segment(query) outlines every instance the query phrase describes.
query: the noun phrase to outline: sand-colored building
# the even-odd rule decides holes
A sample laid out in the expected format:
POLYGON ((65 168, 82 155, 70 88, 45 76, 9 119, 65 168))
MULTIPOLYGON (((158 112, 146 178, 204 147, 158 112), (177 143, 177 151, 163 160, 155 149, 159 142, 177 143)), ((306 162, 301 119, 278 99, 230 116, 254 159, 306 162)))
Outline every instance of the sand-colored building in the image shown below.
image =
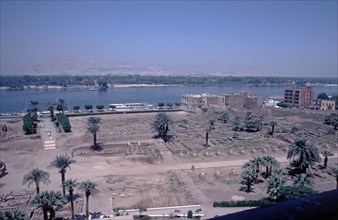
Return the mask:
POLYGON ((334 111, 336 106, 335 105, 335 101, 333 100, 320 100, 320 110, 330 111, 334 111))
POLYGON ((261 97, 253 95, 244 91, 243 93, 228 93, 216 95, 204 94, 199 95, 193 94, 186 94, 182 95, 181 100, 181 105, 183 110, 192 112, 196 112, 200 108, 207 107, 205 106, 213 105, 226 108, 234 108, 240 110, 246 109, 251 110, 260 110, 263 106, 263 100, 261 97))

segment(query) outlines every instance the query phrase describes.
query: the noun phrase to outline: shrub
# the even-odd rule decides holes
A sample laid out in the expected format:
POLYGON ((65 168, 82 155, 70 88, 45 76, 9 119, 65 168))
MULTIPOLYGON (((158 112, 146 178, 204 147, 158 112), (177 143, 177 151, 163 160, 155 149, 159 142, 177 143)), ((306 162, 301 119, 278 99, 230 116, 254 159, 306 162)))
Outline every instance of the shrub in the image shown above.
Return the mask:
POLYGON ((297 186, 294 185, 290 186, 284 186, 280 187, 279 196, 278 201, 283 201, 295 199, 299 197, 308 196, 313 194, 317 192, 312 189, 313 188, 302 186, 297 186))
POLYGON ((257 200, 253 200, 235 201, 217 201, 213 202, 213 207, 257 207, 261 206, 270 205, 274 203, 269 200, 264 198, 264 199, 257 200))
POLYGON ((71 127, 70 122, 67 116, 62 113, 58 113, 60 114, 57 114, 57 119, 61 125, 64 131, 67 132, 71 132, 71 127))
POLYGON ((23 129, 25 132, 25 134, 31 134, 36 133, 36 126, 34 129, 34 122, 32 118, 31 119, 30 114, 26 114, 23 118, 23 129))
POLYGON ((73 106, 73 110, 78 111, 80 108, 80 106, 73 106))
POLYGON ((187 214, 187 218, 190 219, 194 218, 193 217, 193 213, 190 209, 187 214))
POLYGON ((293 126, 290 130, 290 133, 296 133, 294 132, 299 131, 299 128, 294 126, 294 128, 293 126))
POLYGON ((98 110, 102 110, 104 107, 104 105, 96 105, 96 107, 98 110))
POLYGON ((158 103, 158 107, 163 108, 165 104, 166 103, 160 102, 158 103))
POLYGON ((89 104, 84 105, 85 109, 88 110, 92 109, 93 107, 93 105, 89 104))

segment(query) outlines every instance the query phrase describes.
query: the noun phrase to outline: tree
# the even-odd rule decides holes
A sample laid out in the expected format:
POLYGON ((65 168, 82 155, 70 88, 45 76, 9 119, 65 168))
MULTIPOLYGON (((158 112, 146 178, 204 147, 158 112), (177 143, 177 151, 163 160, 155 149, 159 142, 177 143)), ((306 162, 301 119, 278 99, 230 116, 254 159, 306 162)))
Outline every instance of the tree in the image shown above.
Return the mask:
POLYGON ((321 152, 324 157, 324 163, 323 168, 326 169, 327 168, 328 158, 329 156, 333 156, 334 154, 329 150, 323 150, 325 151, 321 152))
POLYGON ((58 103, 57 101, 56 106, 57 111, 64 113, 65 110, 67 110, 67 106, 64 99, 58 99, 58 103))
POLYGON ((324 100, 328 100, 329 98, 327 94, 325 93, 320 93, 317 97, 317 99, 324 100))
POLYGON ((233 126, 233 131, 237 131, 236 132, 244 130, 243 129, 243 128, 240 117, 237 115, 236 114, 235 120, 233 126))
POLYGON ((294 184, 298 186, 304 187, 308 187, 312 188, 314 184, 313 178, 307 174, 303 173, 299 174, 296 174, 294 180, 294 184))
POLYGON ((335 130, 337 130, 338 124, 338 114, 336 113, 331 113, 331 114, 325 117, 324 120, 324 124, 332 125, 333 126, 335 130))
POLYGON ((49 102, 46 107, 47 107, 47 110, 50 111, 51 115, 51 120, 54 121, 55 119, 55 114, 54 114, 56 106, 56 103, 52 102, 49 102))
POLYGON ((330 174, 336 178, 336 189, 338 189, 338 167, 331 167, 330 172, 330 174))
POLYGON ((6 211, 0 211, 0 219, 3 220, 23 220, 27 219, 25 217, 25 213, 22 211, 18 209, 14 209, 16 210, 6 211))
POLYGON ((76 180, 68 179, 63 183, 63 184, 66 189, 67 189, 69 194, 68 197, 69 200, 71 204, 71 217, 72 215, 71 219, 74 219, 74 201, 75 199, 74 194, 74 190, 78 185, 78 184, 76 180))
POLYGON ((322 161, 321 160, 318 149, 315 145, 306 143, 307 140, 304 138, 300 138, 295 140, 288 151, 287 156, 287 160, 288 158, 291 162, 291 166, 292 165, 298 169, 302 173, 306 173, 306 169, 318 162, 322 161))
POLYGON ((254 116, 251 112, 248 112, 246 116, 245 123, 245 130, 248 132, 256 132, 261 130, 262 128, 264 117, 265 116, 261 115, 258 117, 254 116))
POLYGON ((166 103, 166 104, 169 109, 171 109, 173 107, 173 103, 169 102, 166 103))
POLYGON ((281 187, 285 184, 286 180, 286 176, 283 171, 282 169, 279 169, 275 171, 273 175, 269 177, 268 182, 268 187, 267 192, 272 199, 279 200, 280 192, 281 187))
POLYGON ((86 104, 85 106, 84 104, 85 109, 88 111, 92 109, 93 107, 94 106, 90 104, 86 104))
POLYGON ((263 164, 266 168, 264 179, 265 177, 265 179, 272 175, 272 171, 273 169, 275 170, 280 169, 280 164, 274 157, 268 156, 263 156, 262 159, 262 166, 263 164))
POLYGON ((141 217, 142 215, 142 213, 147 211, 147 209, 145 207, 141 206, 138 208, 138 210, 140 214, 141 217))
POLYGON ((228 113, 227 112, 223 112, 219 115, 218 120, 224 122, 222 123, 226 123, 229 119, 228 113))
POLYGON ((160 103, 159 101, 158 106, 161 110, 165 105, 165 103, 161 102, 160 103))
POLYGON ((271 133, 269 134, 273 135, 275 130, 275 126, 277 125, 277 122, 273 121, 270 122, 271 129, 271 133))
POLYGON ((262 157, 255 157, 249 161, 255 168, 255 175, 254 182, 256 183, 260 182, 259 181, 260 165, 263 164, 263 160, 262 157))
POLYGON ((104 105, 96 105, 96 109, 97 107, 98 111, 102 111, 102 110, 104 107, 104 105))
POLYGON ((97 132, 101 131, 100 130, 101 117, 89 117, 87 123, 87 132, 91 133, 93 136, 93 148, 94 150, 98 149, 97 138, 97 132))
POLYGON ((169 128, 172 123, 172 120, 170 116, 169 116, 165 113, 158 113, 155 117, 154 122, 153 120, 152 126, 153 130, 157 132, 159 137, 163 139, 163 141, 167 142, 170 138, 170 136, 168 136, 169 128))
POLYGON ((56 211, 62 208, 66 203, 66 201, 64 197, 60 192, 49 191, 45 191, 35 196, 31 202, 31 204, 36 206, 37 208, 41 208, 43 212, 43 216, 44 220, 48 220, 48 212, 49 212, 51 220, 55 218, 56 211))
POLYGON ((242 170, 243 168, 243 170, 241 174, 242 182, 246 187, 246 191, 247 193, 251 192, 252 185, 256 177, 256 168, 253 163, 247 162, 243 165, 242 170))
POLYGON ((71 167, 69 166, 77 161, 71 159, 66 153, 65 155, 61 155, 57 156, 56 157, 50 164, 49 167, 54 167, 58 169, 60 174, 61 174, 61 180, 63 191, 63 195, 65 195, 66 194, 65 189, 65 184, 64 186, 65 178, 66 169, 71 167))
POLYGON ((83 191, 85 193, 86 199, 86 217, 88 220, 89 216, 89 198, 92 193, 92 192, 96 190, 96 184, 90 181, 91 180, 86 180, 88 181, 81 182, 79 186, 79 189, 83 191))
POLYGON ((48 185, 50 182, 49 177, 49 173, 45 171, 41 170, 37 168, 35 168, 31 170, 31 171, 24 175, 23 180, 23 184, 29 183, 28 184, 28 188, 31 184, 35 183, 36 189, 37 194, 39 194, 40 190, 40 182, 41 182, 48 185))
POLYGON ((37 121, 37 117, 38 117, 37 113, 39 110, 39 102, 37 101, 31 101, 31 102, 27 110, 27 111, 30 115, 30 117, 34 120, 32 121, 37 121))
POLYGON ((214 124, 215 120, 214 119, 210 119, 209 122, 208 127, 205 131, 205 135, 206 147, 208 147, 209 135, 213 130, 215 130, 214 124))
POLYGON ((80 106, 73 106, 73 109, 76 113, 80 108, 80 106))

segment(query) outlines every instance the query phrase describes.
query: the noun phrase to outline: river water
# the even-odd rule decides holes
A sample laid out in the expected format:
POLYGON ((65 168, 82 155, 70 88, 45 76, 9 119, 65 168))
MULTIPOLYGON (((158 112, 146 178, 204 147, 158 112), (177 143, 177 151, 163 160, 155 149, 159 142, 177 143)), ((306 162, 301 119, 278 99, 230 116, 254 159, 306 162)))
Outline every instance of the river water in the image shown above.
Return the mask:
MULTIPOLYGON (((80 106, 83 110, 85 104, 91 104, 94 106, 101 104, 108 108, 108 105, 112 103, 125 103, 138 102, 151 104, 157 106, 158 102, 180 102, 182 94, 196 94, 207 93, 211 94, 230 93, 235 93, 243 91, 246 91, 262 97, 265 99, 271 96, 283 96, 284 90, 290 86, 280 86, 166 86, 162 87, 138 87, 116 88, 109 89, 106 91, 90 91, 87 89, 70 89, 66 90, 60 89, 38 90, 30 90, 14 91, 0 90, 0 113, 5 113, 22 112, 29 104, 31 100, 35 100, 39 102, 40 110, 45 110, 46 103, 60 99, 64 99, 68 105, 69 109, 71 109, 76 105, 80 106)), ((315 98, 319 93, 324 92, 329 95, 338 94, 338 86, 314 86, 315 98)))

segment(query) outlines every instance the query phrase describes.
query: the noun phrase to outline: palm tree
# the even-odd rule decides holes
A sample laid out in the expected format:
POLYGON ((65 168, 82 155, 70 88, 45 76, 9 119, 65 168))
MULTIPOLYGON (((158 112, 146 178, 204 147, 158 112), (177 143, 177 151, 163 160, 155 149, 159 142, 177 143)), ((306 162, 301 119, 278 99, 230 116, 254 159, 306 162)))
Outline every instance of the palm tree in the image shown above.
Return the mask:
POLYGON ((334 154, 329 150, 323 150, 325 151, 321 152, 324 157, 324 163, 323 168, 326 169, 327 168, 328 158, 329 156, 333 156, 334 154))
POLYGON ((272 199, 278 200, 280 195, 279 192, 281 187, 285 184, 286 180, 286 176, 283 171, 282 169, 277 169, 272 176, 269 177, 268 182, 268 187, 267 192, 272 199))
POLYGON ((53 121, 55 119, 55 115, 54 112, 56 107, 56 103, 52 102, 49 102, 47 105, 47 110, 50 111, 51 115, 51 120, 53 121))
POLYGON ((313 178, 310 176, 306 174, 302 173, 303 174, 298 174, 295 176, 294 183, 295 185, 304 187, 308 187, 312 188, 314 184, 313 178))
POLYGON ((59 192, 49 191, 51 192, 45 191, 35 196, 31 202, 32 205, 36 205, 37 208, 42 208, 44 220, 48 220, 48 211, 50 215, 50 219, 54 219, 56 211, 62 208, 66 203, 66 201, 63 195, 59 192))
POLYGON ((64 182, 65 189, 66 188, 68 190, 69 194, 68 199, 70 200, 71 204, 71 217, 72 215, 71 219, 74 219, 74 199, 75 201, 74 194, 74 190, 78 185, 77 181, 76 180, 68 179, 64 182))
POLYGON ((331 175, 333 175, 336 179, 336 189, 338 189, 338 167, 331 167, 331 175))
POLYGON ((56 104, 56 108, 60 113, 60 110, 63 114, 66 109, 67 111, 67 106, 64 99, 58 99, 58 102, 56 104))
POLYGON ((291 146, 288 152, 287 157, 291 162, 292 165, 299 169, 301 173, 306 173, 306 169, 313 165, 317 162, 320 162, 321 158, 320 159, 318 148, 314 145, 305 143, 308 141, 304 138, 299 138, 301 139, 296 139, 292 145, 291 146))
POLYGON ((277 125, 277 122, 273 121, 270 122, 271 129, 271 133, 269 134, 273 135, 275 130, 275 126, 277 125))
POLYGON ((65 177, 66 170, 68 167, 69 169, 71 164, 77 162, 69 157, 71 156, 66 155, 62 155, 56 156, 56 158, 51 162, 49 167, 54 167, 58 169, 59 169, 59 173, 61 174, 61 179, 63 191, 63 195, 65 195, 65 185, 64 187, 65 177))
POLYGON ((243 170, 241 174, 242 182, 243 183, 246 185, 246 192, 251 192, 251 188, 254 181, 256 177, 256 168, 253 163, 247 162, 243 165, 242 170, 243 168, 243 170))
POLYGON ((8 211, 0 211, 0 219, 3 220, 23 220, 27 219, 25 217, 25 213, 18 209, 14 209, 16 210, 8 211))
POLYGON ((255 168, 255 183, 258 183, 259 181, 260 165, 263 164, 263 158, 261 157, 253 157, 253 159, 252 159, 248 162, 252 163, 255 168))
POLYGON ((87 122, 88 128, 87 126, 87 131, 93 135, 93 140, 94 146, 93 144, 93 149, 96 150, 98 146, 97 145, 97 132, 99 132, 100 128, 101 118, 97 117, 89 117, 87 122))
POLYGON ((210 132, 211 134, 212 130, 215 130, 214 124, 215 120, 214 119, 210 119, 209 122, 209 127, 204 131, 206 132, 205 137, 206 143, 206 147, 208 147, 209 135, 210 132))
POLYGON ((30 115, 31 118, 35 121, 37 121, 37 117, 38 117, 37 113, 39 110, 39 102, 37 101, 31 101, 31 104, 29 106, 27 110, 30 115))
POLYGON ((219 115, 218 120, 224 122, 222 123, 226 123, 229 119, 228 113, 227 112, 223 112, 219 115))
POLYGON ((31 170, 31 171, 24 175, 23 180, 23 184, 24 184, 28 183, 28 187, 33 183, 35 183, 36 187, 36 191, 38 195, 40 191, 40 182, 41 182, 48 185, 50 182, 49 177, 49 173, 45 171, 41 170, 37 168, 35 168, 31 170))
POLYGON ((89 196, 90 196, 92 192, 96 190, 96 184, 90 181, 91 180, 86 180, 88 181, 81 182, 79 186, 79 189, 83 191, 85 193, 86 199, 86 217, 88 220, 89 216, 89 196))
POLYGON ((265 167, 266 169, 264 178, 266 179, 267 178, 272 175, 272 170, 275 169, 280 169, 280 164, 274 157, 268 156, 263 156, 262 159, 262 163, 265 167))
POLYGON ((159 137, 163 139, 163 141, 167 142, 169 139, 168 133, 169 131, 169 127, 172 123, 172 119, 167 114, 163 113, 158 113, 155 117, 155 119, 152 124, 152 126, 153 130, 157 132, 159 137))

